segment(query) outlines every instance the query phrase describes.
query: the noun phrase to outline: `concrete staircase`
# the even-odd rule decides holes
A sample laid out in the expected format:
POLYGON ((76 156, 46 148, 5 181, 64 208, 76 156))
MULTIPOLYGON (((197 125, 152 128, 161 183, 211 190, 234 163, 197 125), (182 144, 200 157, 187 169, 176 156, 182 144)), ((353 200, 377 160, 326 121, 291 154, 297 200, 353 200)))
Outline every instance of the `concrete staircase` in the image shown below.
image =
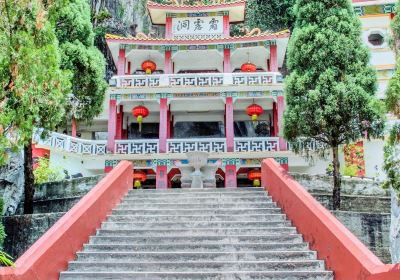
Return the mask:
POLYGON ((132 190, 124 200, 107 219, 97 233, 77 256, 76 261, 70 262, 68 271, 60 273, 61 280, 105 279, 243 279, 334 279, 332 272, 326 271, 324 262, 317 260, 316 252, 311 251, 291 223, 266 193, 262 189, 250 188, 242 188, 233 190, 225 189, 188 190, 177 189, 163 191, 151 190, 132 190))

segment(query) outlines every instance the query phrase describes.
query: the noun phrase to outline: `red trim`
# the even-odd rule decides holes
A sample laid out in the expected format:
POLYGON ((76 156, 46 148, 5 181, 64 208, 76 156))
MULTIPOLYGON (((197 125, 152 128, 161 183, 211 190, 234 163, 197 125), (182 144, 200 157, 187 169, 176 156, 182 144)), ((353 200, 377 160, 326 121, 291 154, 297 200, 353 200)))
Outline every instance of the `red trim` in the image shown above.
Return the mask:
POLYGON ((131 63, 129 60, 127 63, 127 69, 128 67, 127 71, 127 75, 130 75, 131 73, 131 63))
POLYGON ((184 5, 177 6, 175 5, 163 4, 157 3, 150 1, 147 2, 147 7, 150 12, 152 10, 150 9, 159 10, 170 10, 172 14, 174 10, 181 13, 183 11, 190 11, 203 12, 213 10, 223 11, 225 8, 240 7, 245 7, 246 3, 246 0, 239 0, 239 1, 228 3, 215 4, 205 5, 192 5, 194 6, 184 5))
POLYGON ((226 99, 225 114, 225 124, 226 136, 227 148, 227 152, 234 152, 234 111, 233 98, 231 97, 227 97, 226 99))
POLYGON ((272 159, 263 160, 262 167, 262 185, 278 204, 297 229, 303 236, 306 242, 309 242, 311 249, 318 251, 318 258, 325 260, 328 270, 334 270, 336 280, 364 279, 369 280, 389 280, 400 279, 400 265, 395 266, 391 265, 385 265, 363 244, 324 207, 319 203, 277 163, 272 159))
POLYGON ((113 153, 115 148, 115 143, 116 133, 117 127, 116 129, 117 121, 116 123, 117 114, 117 110, 116 106, 117 106, 116 100, 110 100, 109 103, 109 110, 108 129, 108 137, 107 148, 109 152, 113 153))
POLYGON ((121 163, 109 174, 102 180, 69 211, 58 221, 36 242, 15 262, 16 268, 4 268, 0 269, 0 279, 5 280, 59 280, 59 273, 66 270, 68 266, 68 262, 74 260, 77 252, 83 248, 83 244, 87 243, 91 235, 95 234, 96 230, 100 227, 102 222, 106 220, 107 216, 111 211, 131 189, 133 184, 132 177, 132 164, 126 161, 121 163))

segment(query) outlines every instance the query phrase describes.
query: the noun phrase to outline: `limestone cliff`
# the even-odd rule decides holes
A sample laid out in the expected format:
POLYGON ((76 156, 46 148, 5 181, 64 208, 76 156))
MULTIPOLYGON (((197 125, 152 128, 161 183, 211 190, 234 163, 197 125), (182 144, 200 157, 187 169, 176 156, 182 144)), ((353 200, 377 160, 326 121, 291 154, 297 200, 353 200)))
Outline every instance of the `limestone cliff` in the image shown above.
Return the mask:
POLYGON ((115 70, 113 63, 105 43, 104 34, 109 33, 125 36, 134 36, 138 32, 150 33, 154 37, 163 37, 165 32, 163 27, 158 27, 152 26, 151 21, 146 8, 146 4, 147 0, 90 0, 93 22, 97 34, 96 41, 97 45, 105 55, 107 59, 107 77, 110 77, 115 70))

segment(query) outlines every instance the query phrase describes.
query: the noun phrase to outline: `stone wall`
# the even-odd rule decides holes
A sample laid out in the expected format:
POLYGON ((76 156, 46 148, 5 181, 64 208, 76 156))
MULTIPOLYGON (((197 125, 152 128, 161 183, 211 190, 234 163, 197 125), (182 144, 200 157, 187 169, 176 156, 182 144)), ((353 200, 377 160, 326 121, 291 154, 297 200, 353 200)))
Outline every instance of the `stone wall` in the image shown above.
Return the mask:
MULTIPOLYGON (((382 182, 366 178, 365 179, 359 178, 348 178, 344 177, 342 180, 342 194, 352 195, 375 196, 385 196, 389 197, 391 194, 387 191, 382 189, 381 186, 382 182)), ((333 189, 333 176, 319 175, 298 174, 294 173, 290 175, 310 192, 315 193, 331 193, 333 189)))
POLYGON ((356 236, 377 256, 385 263, 391 263, 390 248, 390 243, 389 238, 391 218, 389 214, 366 213, 347 211, 334 211, 334 215, 356 236))
POLYGON ((63 213, 49 213, 45 214, 22 215, 3 217, 2 221, 5 227, 5 231, 7 235, 4 244, 4 250, 14 258, 16 259, 21 255, 37 240, 59 219, 65 214, 63 213))
MULTIPOLYGON (((92 189, 105 175, 99 175, 90 177, 80 178, 58 182, 46 183, 35 186, 34 205, 34 213, 43 213, 66 212, 84 195, 92 189)), ((22 215, 23 211, 23 200, 19 205, 17 213, 22 215)))

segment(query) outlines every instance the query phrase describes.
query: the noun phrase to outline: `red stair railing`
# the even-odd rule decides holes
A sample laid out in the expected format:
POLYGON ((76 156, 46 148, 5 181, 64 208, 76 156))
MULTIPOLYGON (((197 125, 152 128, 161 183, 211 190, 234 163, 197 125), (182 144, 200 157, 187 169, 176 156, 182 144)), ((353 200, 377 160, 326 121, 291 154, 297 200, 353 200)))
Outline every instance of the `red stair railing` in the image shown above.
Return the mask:
POLYGON ((297 182, 273 159, 268 159, 263 161, 262 166, 262 185, 282 209, 287 216, 298 230, 303 236, 306 242, 309 242, 311 249, 317 251, 319 259, 324 260, 328 269, 333 271, 335 275, 335 280, 400 280, 400 264, 394 265, 385 265, 362 243, 324 207, 311 196, 304 187, 297 182))
POLYGON ((81 250, 84 244, 88 242, 90 236, 94 234, 101 224, 111 212, 114 207, 119 203, 133 186, 133 179, 132 172, 133 168, 131 163, 123 161, 102 180, 69 211, 58 221, 37 241, 16 261, 15 268, 4 268, 0 269, 0 280, 59 280, 59 272, 67 270, 68 262, 75 258, 77 252, 81 250))

